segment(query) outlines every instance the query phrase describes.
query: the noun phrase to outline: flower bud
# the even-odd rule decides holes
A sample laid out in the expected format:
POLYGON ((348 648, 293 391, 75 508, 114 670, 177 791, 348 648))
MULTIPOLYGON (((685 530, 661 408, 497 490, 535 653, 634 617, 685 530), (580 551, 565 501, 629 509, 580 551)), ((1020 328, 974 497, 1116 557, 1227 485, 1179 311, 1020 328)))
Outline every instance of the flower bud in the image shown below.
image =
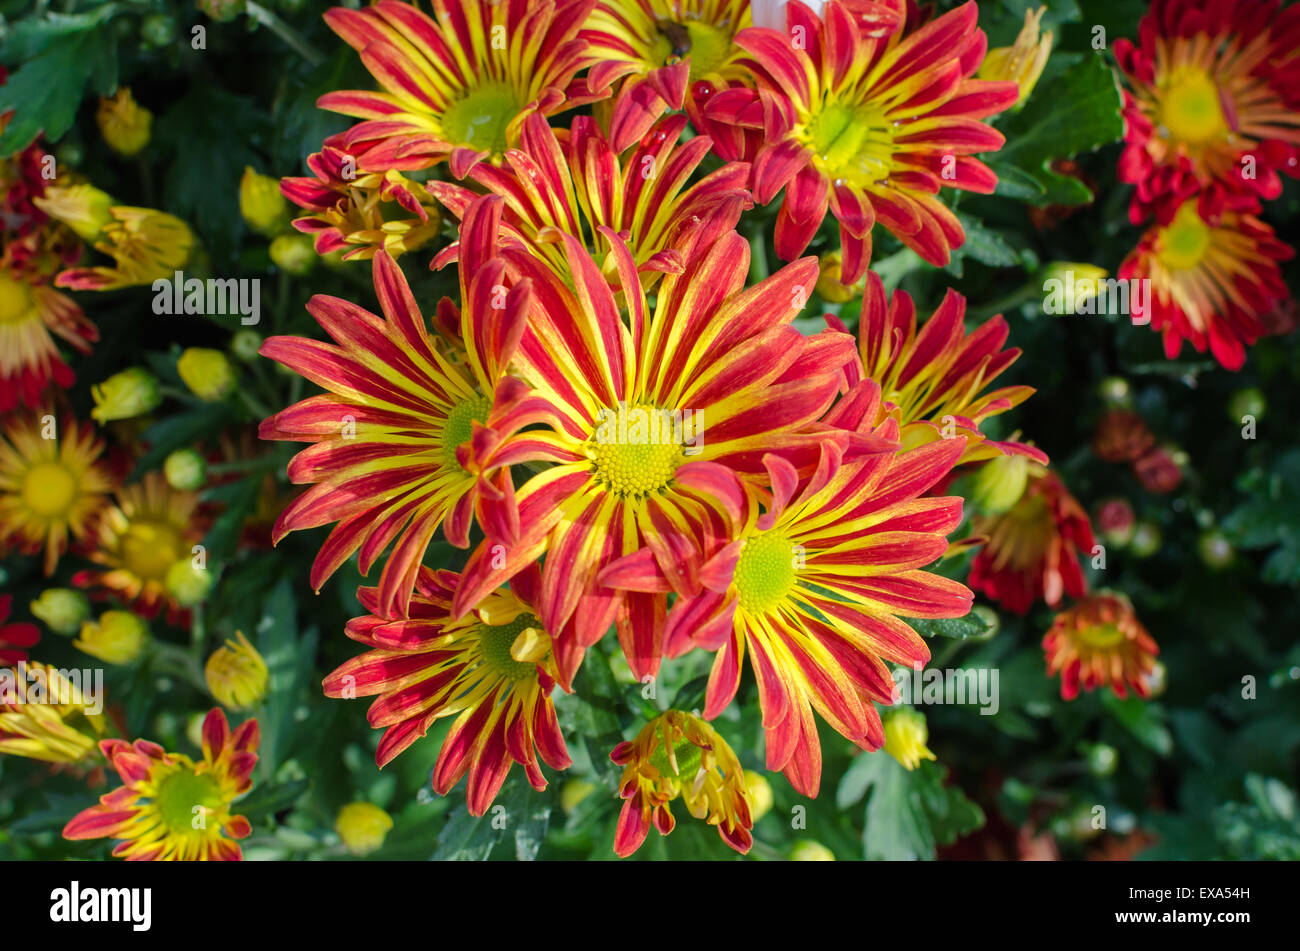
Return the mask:
POLYGON ((197 0, 196 7, 212 20, 219 22, 228 22, 236 18, 245 11, 245 0, 197 0))
POLYGON ((204 568, 196 568, 189 559, 185 558, 176 562, 169 568, 165 578, 165 587, 171 597, 183 607, 193 607, 206 599, 213 585, 213 578, 211 572, 204 568))
POLYGON ((230 351, 238 359, 243 362, 251 362, 259 356, 258 352, 262 344, 263 337, 255 331, 248 329, 241 329, 232 336, 230 344, 230 351))
POLYGON ((571 813, 582 802, 597 790, 597 785, 583 780, 576 779, 565 782, 561 789, 560 795, 562 808, 565 813, 571 813))
POLYGON ((836 861, 833 852, 825 846, 813 840, 801 840, 792 847, 789 857, 790 861, 836 861))
POLYGON ((1140 416, 1131 410, 1119 408, 1107 409, 1098 420, 1093 433, 1092 446, 1094 453, 1102 460, 1108 462, 1131 462, 1138 459, 1149 450, 1154 443, 1154 437, 1140 416))
POLYGON ((164 474, 167 482, 173 489, 189 491, 196 490, 204 486, 206 474, 206 462, 200 454, 192 449, 180 449, 169 454, 164 463, 164 474))
POLYGON ((1096 521, 1101 535, 1107 543, 1121 548, 1129 544, 1135 532, 1135 516, 1131 505, 1123 498, 1111 498, 1102 502, 1096 512, 1096 521))
POLYGON ((388 833, 393 828, 393 820, 382 808, 366 802, 353 802, 343 807, 337 816, 335 828, 344 845, 351 854, 361 856, 371 853, 382 847, 388 833))
POLYGON ((281 193, 278 179, 255 172, 250 165, 246 167, 240 182, 239 201, 241 215, 252 229, 271 236, 287 223, 289 208, 287 201, 281 193))
POLYGON ((1052 47, 1053 35, 1051 30, 1040 32, 1040 22, 1046 7, 1040 7, 1036 10, 1026 10, 1024 24, 1013 46, 989 49, 977 72, 977 77, 986 80, 1014 81, 1019 85, 1019 95, 1017 105, 1022 104, 1030 95, 1043 71, 1052 47))
POLYGON ((191 347, 182 352, 177 364, 178 373, 187 386, 195 395, 208 402, 220 401, 232 393, 237 382, 233 366, 223 352, 213 349, 191 347))
POLYGON ((87 184, 74 184, 65 186, 55 185, 46 188, 43 196, 33 199, 33 203, 44 213, 66 225, 85 241, 94 243, 113 217, 110 210, 114 204, 112 196, 87 184))
POLYGON ((101 424, 115 420, 128 419, 149 413, 161 403, 162 399, 158 379, 145 369, 137 366, 122 371, 90 389, 95 404, 90 415, 101 424))
POLYGON ((117 665, 129 663, 141 654, 150 632, 144 619, 128 611, 111 610, 105 612, 97 622, 86 620, 82 625, 79 638, 72 643, 81 650, 107 663, 117 665))
POLYGON ((824 254, 819 258, 819 275, 815 288, 817 293, 825 301, 836 303, 843 303, 861 296, 863 289, 860 283, 856 285, 849 285, 841 282, 842 254, 837 251, 824 254))
POLYGON ((1166 494, 1174 491, 1182 481, 1182 465, 1179 450, 1163 447, 1158 447, 1146 453, 1133 463, 1134 474, 1147 490, 1159 494, 1166 494))
POLYGON ((66 636, 72 636, 78 632, 82 624, 90 616, 90 604, 85 595, 78 591, 66 588, 51 588, 43 591, 38 598, 30 603, 30 613, 43 622, 55 633, 66 636))
POLYGON ((1130 544, 1130 551, 1139 558, 1146 558, 1155 553, 1160 547, 1162 539, 1160 529, 1153 522, 1139 522, 1135 527, 1130 544))
POLYGON ((293 233, 280 235, 273 239, 269 247, 270 256, 273 262, 286 273, 296 276, 302 276, 310 273, 316 263, 317 257, 312 241, 307 235, 293 233))
POLYGON ((1023 496, 1028 480, 1029 460, 1026 456, 1015 454, 996 457, 981 466, 975 477, 972 497, 975 502, 986 511, 993 514, 1001 514, 1010 510, 1023 496))
POLYGON ((125 157, 133 157, 145 148, 150 140, 153 115, 149 110, 139 105, 133 98, 129 87, 121 87, 112 98, 101 97, 96 118, 102 137, 112 150, 125 157))
POLYGON ((884 720, 885 745, 883 750, 893 757, 908 770, 914 770, 919 767, 922 760, 935 760, 935 755, 926 745, 928 738, 928 729, 924 715, 908 707, 901 707, 888 714, 884 720))
POLYGON ((774 801, 773 793, 769 782, 763 774, 755 771, 745 770, 744 775, 745 783, 752 803, 751 808, 752 820, 756 822, 771 811, 774 801))
POLYGON ((261 655, 241 632, 236 632, 236 640, 227 640, 224 646, 213 652, 205 664, 205 680, 214 698, 225 707, 233 711, 247 710, 256 706, 265 698, 269 680, 268 668, 261 655))

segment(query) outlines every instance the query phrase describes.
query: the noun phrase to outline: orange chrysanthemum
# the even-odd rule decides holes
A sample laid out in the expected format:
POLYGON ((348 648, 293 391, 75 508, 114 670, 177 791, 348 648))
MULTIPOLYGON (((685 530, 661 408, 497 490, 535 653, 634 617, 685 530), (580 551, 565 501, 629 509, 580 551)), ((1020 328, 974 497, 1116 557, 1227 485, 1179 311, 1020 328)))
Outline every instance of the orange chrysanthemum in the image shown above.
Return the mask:
POLYGON ((1138 619, 1128 598, 1113 592, 1097 592, 1058 614, 1042 642, 1047 658, 1048 676, 1061 675, 1061 697, 1066 700, 1075 699, 1081 688, 1086 691, 1108 686, 1119 698, 1127 697, 1130 687, 1140 698, 1148 696, 1148 682, 1154 671, 1159 648, 1138 619))

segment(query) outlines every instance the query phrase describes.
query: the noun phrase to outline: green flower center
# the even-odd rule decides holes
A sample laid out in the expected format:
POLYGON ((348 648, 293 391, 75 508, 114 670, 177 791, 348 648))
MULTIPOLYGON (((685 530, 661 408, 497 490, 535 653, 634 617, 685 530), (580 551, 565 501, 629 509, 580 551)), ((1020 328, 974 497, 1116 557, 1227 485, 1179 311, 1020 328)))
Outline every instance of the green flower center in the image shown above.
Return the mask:
POLYGON ((512 87, 506 83, 489 83, 476 88, 460 99, 452 103, 442 115, 443 134, 450 143, 500 155, 510 144, 507 140, 507 127, 523 107, 512 87))
POLYGON ((219 784, 210 773, 198 773, 189 768, 183 767, 164 778, 159 785, 154 802, 169 832, 178 835, 194 835, 212 827, 214 814, 220 812, 225 805, 219 784))
POLYGON ((680 739, 675 743, 673 752, 678 768, 674 771, 669 761, 666 749, 661 739, 648 761, 663 777, 678 778, 689 781, 695 777, 700 768, 702 760, 702 751, 692 743, 684 739, 680 739))
POLYGON ((476 395, 454 405, 448 413, 445 421, 442 442, 442 456, 445 465, 459 469, 460 465, 456 453, 457 448, 472 437, 474 422, 485 423, 490 412, 490 402, 485 396, 476 395))
POLYGON ((833 180, 842 180, 855 184, 871 184, 883 182, 890 174, 894 149, 892 125, 881 109, 872 104, 854 105, 829 101, 807 121, 800 139, 814 151, 814 165, 833 180))
POLYGON ((54 462, 37 463, 29 469, 23 481, 22 498, 28 509, 37 516, 51 518, 64 515, 75 501, 77 484, 72 474, 61 464, 54 462))
POLYGON ((0 275, 0 326, 18 324, 33 318, 34 312, 31 289, 27 283, 15 280, 6 275, 0 275))
POLYGON ((1174 74, 1163 92, 1161 116, 1164 126, 1175 139, 1194 144, 1199 144, 1226 137, 1228 127, 1223 113, 1218 86, 1205 71, 1197 69, 1185 69, 1174 74))
POLYGON ((532 614, 520 614, 513 622, 498 626, 481 626, 479 632, 479 645, 484 663, 494 673, 507 680, 522 681, 536 678, 537 668, 536 663, 516 661, 510 650, 521 632, 530 627, 541 628, 540 623, 532 614))
POLYGON ((1101 649, 1109 649, 1122 641, 1126 635, 1114 624, 1104 624, 1090 627, 1083 629, 1080 636, 1084 642, 1093 647, 1101 649))
POLYGON ((777 607, 796 586, 796 548, 787 537, 775 532, 767 532, 748 537, 742 547, 734 570, 733 579, 740 606, 753 613, 763 613, 777 607))
POLYGON ((165 582, 168 570, 183 557, 183 540, 179 531, 169 523, 147 520, 132 520, 123 537, 121 547, 122 561, 125 568, 138 577, 146 581, 165 582))
POLYGON ((1211 229, 1200 216, 1194 200, 1189 200, 1180 207, 1172 222, 1159 233, 1157 245, 1159 260, 1171 270, 1189 270, 1199 266, 1211 243, 1211 229))

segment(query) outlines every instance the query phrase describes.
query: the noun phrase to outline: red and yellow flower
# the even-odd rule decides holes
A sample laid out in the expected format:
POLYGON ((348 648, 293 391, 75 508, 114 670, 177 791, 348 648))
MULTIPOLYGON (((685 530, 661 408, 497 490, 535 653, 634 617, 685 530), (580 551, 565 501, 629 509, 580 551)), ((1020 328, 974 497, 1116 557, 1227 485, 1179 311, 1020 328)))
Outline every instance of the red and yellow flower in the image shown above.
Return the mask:
POLYGON ((0 434, 0 543, 30 554, 44 552, 43 568, 48 577, 71 542, 88 540, 96 518, 106 505, 113 478, 100 459, 105 445, 90 426, 68 418, 46 439, 46 419, 53 426, 53 415, 30 413, 9 417, 0 434))
POLYGON ((424 552, 441 525, 450 542, 465 548, 474 517, 494 534, 509 539, 519 530, 509 472, 492 461, 503 439, 530 421, 531 402, 523 384, 506 373, 524 330, 531 299, 528 283, 506 287, 505 263, 494 254, 501 213, 501 200, 487 195, 468 211, 463 225, 460 274, 462 311, 446 299, 438 306, 436 333, 430 333, 402 272, 385 251, 375 254, 372 271, 383 318, 341 299, 316 295, 307 307, 335 344, 288 336, 268 337, 259 351, 328 390, 263 420, 261 438, 313 443, 294 457, 287 471, 293 483, 313 485, 289 504, 276 522, 274 541, 293 531, 338 522, 312 566, 311 583, 317 590, 342 563, 360 550, 360 568, 364 575, 391 543, 394 547, 378 580, 384 615, 394 616, 407 605, 424 552))
POLYGON ((735 753, 715 729, 695 715, 671 709, 642 727, 635 739, 618 744, 610 754, 611 761, 624 767, 618 786, 624 801, 616 830, 614 848, 617 855, 627 858, 642 845, 652 825, 665 837, 676 825, 669 803, 680 797, 693 817, 716 827, 722 840, 742 855, 752 847, 753 803, 744 772, 735 753))
POLYGON ((522 765, 533 788, 547 788, 537 758, 558 771, 571 765, 550 696, 555 684, 549 637, 533 612, 540 576, 535 566, 515 576, 509 589, 499 589, 480 599, 472 613, 458 620, 451 617, 452 598, 461 580, 455 573, 422 568, 408 610, 400 615, 384 615, 376 588, 359 588, 358 595, 369 614, 348 622, 346 634, 371 649, 336 668, 323 682, 327 697, 375 696, 367 715, 372 727, 385 729, 375 757, 381 768, 425 734, 439 718, 456 717, 444 741, 432 777, 434 791, 443 796, 468 773, 468 812, 483 816, 515 763, 522 765))
POLYGON ((256 719, 246 720, 233 734, 220 707, 208 712, 202 727, 202 760, 197 763, 184 754, 166 752, 160 745, 141 739, 131 743, 118 739, 101 741, 100 748, 123 784, 101 798, 98 804, 79 813, 63 827, 63 837, 70 840, 109 838, 120 840, 112 855, 135 861, 189 861, 242 860, 242 851, 237 841, 252 833, 248 819, 232 812, 234 801, 250 790, 260 736, 256 719))
POLYGON ((284 196, 309 213, 292 221, 295 229, 314 237, 314 248, 320 255, 343 250, 343 259, 370 259, 381 248, 394 258, 425 245, 437 235, 441 217, 420 186, 402 173, 423 166, 423 160, 371 160, 369 152, 360 148, 348 149, 342 134, 325 139, 321 151, 310 156, 306 162, 314 177, 283 178, 280 187, 284 196))
MULTIPOLYGON (((609 139, 620 153, 642 138, 666 109, 687 110, 694 122, 700 112, 696 94, 701 92, 705 101, 714 89, 750 82, 748 70, 740 64, 745 52, 736 45, 736 34, 751 25, 748 0, 601 0, 587 19, 581 35, 590 43, 591 68, 587 80, 590 91, 616 90, 609 122, 609 139)), ((707 134, 707 124, 695 126, 707 134)))
POLYGON ((1162 334, 1166 356, 1173 360, 1186 339, 1200 353, 1208 349, 1224 367, 1235 371, 1244 365, 1246 348, 1268 332, 1265 322, 1271 312, 1290 299, 1277 262, 1291 259, 1294 250, 1276 238, 1271 228, 1251 211, 1222 210, 1216 219, 1206 218, 1198 201, 1190 198, 1177 207, 1167 224, 1151 226, 1118 271, 1121 280, 1150 280, 1150 295, 1145 307, 1133 308, 1134 323, 1146 323, 1162 334))
POLYGON ((39 406, 51 384, 66 388, 74 383, 74 374, 61 357, 55 338, 61 338, 76 350, 86 354, 98 337, 97 329, 69 297, 50 286, 59 270, 74 262, 82 252, 82 242, 72 230, 45 213, 37 204, 51 186, 42 173, 53 159, 34 144, 13 157, 0 162, 0 190, 4 191, 0 211, 0 412, 7 412, 21 403, 31 407, 39 406))
MULTIPOLYGON (((906 452, 880 451, 845 458, 838 442, 825 441, 819 462, 804 478, 790 461, 772 452, 763 456, 770 487, 762 516, 752 504, 731 539, 699 569, 700 587, 677 601, 666 620, 667 654, 675 657, 694 647, 717 652, 708 682, 704 715, 713 720, 729 705, 737 690, 747 652, 757 681, 767 747, 766 769, 781 770, 800 793, 816 796, 821 776, 821 748, 812 711, 816 710, 836 731, 865 750, 879 749, 886 740, 875 704, 891 705, 895 687, 886 660, 910 666, 930 660, 928 646, 902 618, 952 618, 968 614, 973 596, 964 585, 921 569, 947 552, 947 535, 962 521, 960 497, 924 497, 924 493, 945 477, 962 454, 964 439, 931 442, 906 452)), ((870 433, 889 446, 896 446, 898 424, 891 417, 873 427, 880 401, 878 386, 866 380, 855 389, 852 412, 840 420, 870 433)), ((635 557, 613 565, 605 575, 611 582, 644 589, 663 585, 648 559, 635 557)))
POLYGON ((1040 598, 1054 608, 1066 594, 1080 598, 1088 589, 1077 554, 1080 548, 1090 554, 1095 544, 1088 515, 1054 472, 1035 467, 1022 498, 1006 512, 975 521, 975 533, 988 538, 972 563, 968 584, 1009 610, 1023 615, 1040 598))
POLYGON ((344 133, 341 144, 348 149, 361 144, 396 160, 419 158, 425 168, 446 159, 455 178, 463 177, 475 164, 486 159, 496 161, 519 141, 521 122, 534 110, 547 117, 596 98, 577 88, 574 77, 586 64, 587 43, 577 34, 596 0, 502 0, 493 4, 475 0, 433 0, 433 17, 399 0, 384 0, 358 10, 336 7, 324 14, 327 24, 359 53, 366 67, 386 91, 347 90, 328 93, 317 100, 320 107, 364 120, 344 133))
POLYGON ((614 624, 631 670, 640 678, 658 670, 667 591, 615 591, 597 578, 610 561, 646 548, 661 565, 672 590, 684 595, 696 587, 705 548, 744 507, 740 477, 760 481, 762 452, 813 443, 800 429, 822 416, 836 394, 842 366, 852 355, 852 338, 833 331, 808 339, 790 326, 817 280, 816 258, 800 260, 755 287, 745 289, 750 248, 734 231, 693 256, 682 273, 663 276, 652 311, 626 243, 605 230, 630 322, 625 325, 619 300, 586 250, 572 236, 562 235, 573 284, 561 280, 547 265, 526 252, 505 252, 521 274, 531 278, 538 307, 515 357, 520 373, 549 408, 548 429, 521 432, 504 454, 510 461, 554 463, 519 489, 519 538, 502 547, 490 537, 470 556, 454 610, 460 617, 482 596, 546 553, 537 616, 556 640, 560 682, 567 687, 584 651, 614 624))
MULTIPOLYGON (((1048 458, 1038 449, 1020 442, 989 440, 979 429, 985 420, 1016 407, 1036 391, 1030 386, 1016 385, 985 392, 987 386, 1019 358, 1020 348, 1002 349, 1009 332, 1003 316, 992 317, 969 334, 964 330, 965 298, 950 289, 938 309, 920 328, 911 295, 899 290, 889 297, 878 274, 868 272, 859 325, 859 363, 850 365, 846 377, 850 386, 866 376, 883 389, 883 411, 897 416, 905 449, 944 437, 964 436, 967 446, 958 464, 976 462, 1011 454, 1023 455, 1045 464, 1048 458)), ((844 329, 837 317, 826 317, 831 326, 844 329)))
POLYGON ((1109 686, 1116 696, 1126 698, 1130 689, 1140 697, 1148 697, 1150 680, 1155 670, 1158 646, 1138 619, 1129 598, 1114 592, 1097 592, 1056 615, 1051 628, 1042 641, 1046 653, 1048 676, 1061 675, 1061 697, 1066 700, 1076 699, 1080 689, 1090 692, 1096 688, 1109 686))
MULTIPOLYGON (((745 186, 749 169, 742 163, 729 163, 692 184, 687 182, 709 152, 709 139, 699 136, 677 144, 687 119, 677 115, 661 121, 626 158, 613 148, 590 117, 575 117, 570 130, 554 130, 536 113, 524 122, 519 148, 508 151, 501 167, 479 164, 468 177, 504 199, 503 225, 505 233, 567 278, 567 258, 563 244, 554 239, 558 231, 577 239, 595 256, 600 248, 599 229, 606 228, 621 235, 646 283, 653 281, 657 272, 681 272, 690 247, 711 245, 722 234, 733 230, 743 210, 753 205, 745 186)), ((461 218, 476 195, 462 185, 434 181, 426 187, 456 216, 461 218)), ((459 254, 456 243, 441 253, 434 263, 440 266, 459 254)), ((612 260, 606 260, 606 277, 618 280, 612 260)))
POLYGON ((1015 83, 972 79, 986 51, 986 38, 976 26, 978 9, 973 1, 923 25, 912 7, 894 29, 865 31, 841 2, 827 2, 820 19, 798 0, 786 6, 789 35, 760 27, 742 31, 735 41, 751 55, 743 63, 757 73, 759 92, 733 88, 714 95, 705 111, 713 119, 763 131, 767 143, 753 162, 753 188, 756 199, 765 204, 786 189, 775 231, 775 251, 786 260, 803 253, 829 209, 840 223, 843 280, 852 284, 864 274, 871 255, 871 230, 877 221, 928 262, 942 267, 966 237, 960 221, 937 197, 942 187, 992 193, 997 177, 973 155, 1001 148, 1004 136, 980 120, 1016 104, 1019 89, 1015 83))
POLYGON ((1122 38, 1114 44, 1116 58, 1127 81, 1124 110, 1126 146, 1119 165, 1120 178, 1137 186, 1130 212, 1135 224, 1154 211, 1163 223, 1181 202, 1199 196, 1202 212, 1212 218, 1224 205, 1240 210, 1281 193, 1280 171, 1294 177, 1300 173, 1296 147, 1300 145, 1300 85, 1294 64, 1285 61, 1295 50, 1294 36, 1300 17, 1291 7, 1279 14, 1277 3, 1258 0, 1221 3, 1210 0, 1155 0, 1138 25, 1138 43, 1122 38))
POLYGON ((171 489, 162 472, 149 472, 140 482, 116 489, 115 500, 100 516, 89 559, 104 567, 77 572, 71 579, 76 586, 112 593, 144 617, 154 617, 165 606, 172 621, 181 617, 181 606, 168 589, 168 574, 177 563, 188 566, 194 557, 193 549, 204 537, 205 525, 196 493, 171 489))

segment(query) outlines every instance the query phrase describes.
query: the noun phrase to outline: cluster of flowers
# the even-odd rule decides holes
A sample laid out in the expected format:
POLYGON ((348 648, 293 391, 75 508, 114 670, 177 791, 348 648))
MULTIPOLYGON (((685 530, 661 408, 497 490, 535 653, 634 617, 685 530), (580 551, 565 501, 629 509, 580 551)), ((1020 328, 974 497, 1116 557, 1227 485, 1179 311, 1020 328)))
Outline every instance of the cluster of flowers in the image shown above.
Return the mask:
POLYGON ((1258 216, 1263 201, 1278 198, 1282 187, 1279 175, 1300 176, 1300 75, 1295 44, 1300 34, 1300 8, 1269 2, 1226 2, 1222 0, 1155 0, 1139 24, 1137 44, 1124 38, 1115 43, 1115 55, 1127 84, 1124 109, 1126 145, 1119 166, 1120 179, 1137 186, 1129 210, 1133 224, 1152 223, 1120 269, 1120 278, 1151 281, 1149 313, 1134 314, 1162 333, 1167 357, 1174 359, 1186 339, 1201 353, 1208 349, 1224 367, 1235 370, 1244 364, 1245 348, 1263 335, 1295 329, 1295 310, 1277 264, 1294 254, 1258 216))

